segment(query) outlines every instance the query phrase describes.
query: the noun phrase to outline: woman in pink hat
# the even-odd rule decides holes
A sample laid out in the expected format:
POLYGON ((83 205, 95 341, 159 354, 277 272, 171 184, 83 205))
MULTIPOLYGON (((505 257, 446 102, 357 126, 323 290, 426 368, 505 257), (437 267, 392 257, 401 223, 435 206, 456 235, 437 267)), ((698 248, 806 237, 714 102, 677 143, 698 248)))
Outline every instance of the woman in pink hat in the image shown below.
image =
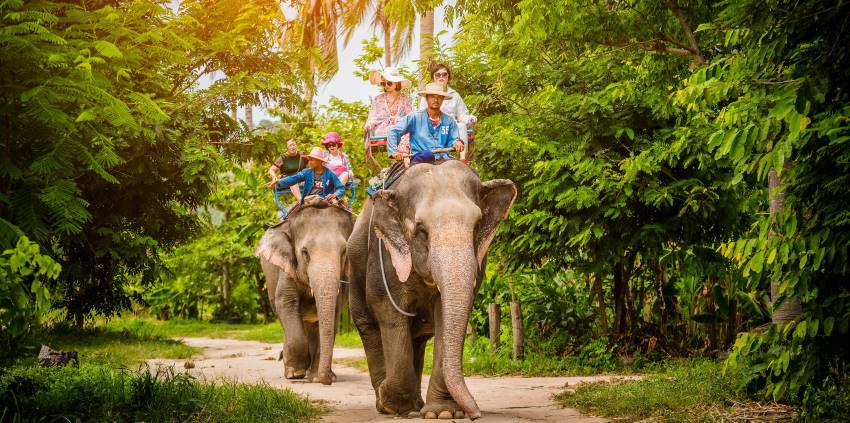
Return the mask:
POLYGON ((327 167, 331 169, 339 178, 343 185, 347 185, 348 181, 354 177, 352 165, 347 155, 341 151, 343 144, 340 135, 336 132, 328 132, 322 144, 326 149, 324 157, 327 161, 327 167))
MULTIPOLYGON (((411 86, 411 82, 402 76, 396 68, 388 67, 382 71, 374 70, 370 73, 369 80, 371 84, 381 86, 384 92, 373 98, 365 129, 374 136, 385 136, 396 123, 413 111, 410 99, 402 94, 400 90, 411 86)), ((402 148, 407 145, 407 137, 401 141, 402 148)))

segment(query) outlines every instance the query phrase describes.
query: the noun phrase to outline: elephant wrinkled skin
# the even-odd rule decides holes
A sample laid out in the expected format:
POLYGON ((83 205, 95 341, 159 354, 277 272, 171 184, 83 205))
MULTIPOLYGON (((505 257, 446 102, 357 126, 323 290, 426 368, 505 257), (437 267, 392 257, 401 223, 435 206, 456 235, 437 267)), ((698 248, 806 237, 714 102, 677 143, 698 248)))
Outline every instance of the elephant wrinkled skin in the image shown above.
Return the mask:
POLYGON ((380 191, 365 204, 348 242, 348 257, 351 265, 350 310, 365 347, 371 380, 376 394, 376 408, 383 413, 403 415, 411 411, 420 411, 425 418, 460 418, 465 414, 472 419, 480 417, 481 413, 463 378, 462 359, 464 335, 473 301, 483 277, 486 254, 499 223, 505 218, 518 193, 510 180, 493 180, 482 183, 474 171, 459 161, 449 161, 441 164, 419 164, 411 167, 391 189, 380 191), (426 341, 435 336, 433 368, 424 405, 420 390, 426 341), (403 312, 416 314, 411 318, 396 310, 387 294, 386 284, 392 298, 403 312), (383 247, 383 256, 379 255, 379 238, 383 247), (382 277, 381 260, 385 263, 382 277))
POLYGON ((255 253, 260 259, 266 279, 269 298, 284 330, 284 374, 287 379, 298 379, 307 377, 309 381, 331 384, 333 380, 331 365, 336 326, 341 308, 347 298, 347 287, 339 281, 345 279, 346 251, 346 241, 352 230, 354 220, 347 211, 322 203, 304 206, 280 225, 267 229, 255 253))

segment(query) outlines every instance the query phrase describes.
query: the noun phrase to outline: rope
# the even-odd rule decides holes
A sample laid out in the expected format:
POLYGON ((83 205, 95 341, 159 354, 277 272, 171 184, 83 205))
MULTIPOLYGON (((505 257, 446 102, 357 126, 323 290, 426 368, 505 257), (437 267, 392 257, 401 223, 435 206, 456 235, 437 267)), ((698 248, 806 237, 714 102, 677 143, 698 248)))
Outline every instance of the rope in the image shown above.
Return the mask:
MULTIPOLYGON (((393 307, 401 314, 410 317, 416 316, 416 313, 410 313, 401 309, 394 300, 390 292, 386 278, 382 250, 382 241, 379 237, 378 243, 379 255, 379 260, 381 271, 382 281, 388 297, 393 307)), ((372 224, 374 213, 374 203, 373 203, 369 221, 369 229, 367 241, 367 251, 370 251, 371 236, 373 228, 372 224)))

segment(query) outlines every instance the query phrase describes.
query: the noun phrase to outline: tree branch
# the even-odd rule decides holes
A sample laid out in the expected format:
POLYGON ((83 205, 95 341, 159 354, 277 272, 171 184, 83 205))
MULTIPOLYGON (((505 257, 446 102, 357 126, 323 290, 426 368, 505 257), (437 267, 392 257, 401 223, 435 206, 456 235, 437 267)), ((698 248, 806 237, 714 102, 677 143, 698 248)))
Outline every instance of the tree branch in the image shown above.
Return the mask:
POLYGON ((629 43, 622 42, 611 40, 607 40, 602 44, 613 47, 635 47, 647 51, 659 52, 674 55, 693 58, 692 60, 696 61, 695 54, 688 48, 671 47, 664 45, 661 40, 654 39, 652 40, 629 43))
POLYGON ((678 4, 676 0, 666 0, 669 8, 679 21, 682 28, 688 40, 689 45, 693 60, 698 65, 702 65, 706 63, 700 51, 692 30, 689 25, 687 18, 678 4))

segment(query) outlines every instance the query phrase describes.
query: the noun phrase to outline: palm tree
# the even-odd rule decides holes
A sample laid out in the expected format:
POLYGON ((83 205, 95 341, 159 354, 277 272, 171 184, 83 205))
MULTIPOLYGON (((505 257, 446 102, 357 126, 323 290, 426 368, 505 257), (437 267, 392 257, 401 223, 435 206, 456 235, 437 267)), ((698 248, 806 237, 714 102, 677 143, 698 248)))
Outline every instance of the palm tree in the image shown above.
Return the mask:
POLYGON ((421 64, 426 65, 430 61, 434 53, 433 44, 434 46, 434 8, 436 6, 426 9, 420 17, 420 53, 419 57, 421 64))
POLYGON ((338 71, 337 29, 342 14, 345 9, 344 0, 297 0, 296 6, 297 10, 295 19, 290 20, 284 19, 284 26, 281 38, 282 48, 290 48, 308 52, 305 65, 309 73, 305 88, 305 114, 309 117, 312 112, 312 104, 316 85, 321 81, 327 81, 338 71))
POLYGON ((371 16, 371 26, 373 30, 380 27, 384 37, 384 65, 388 67, 392 65, 393 60, 397 60, 405 54, 412 46, 415 25, 417 14, 421 16, 420 25, 420 33, 422 37, 420 43, 420 60, 430 58, 433 51, 433 31, 434 25, 433 8, 442 3, 442 0, 355 0, 348 3, 342 20, 343 30, 345 34, 344 43, 348 43, 355 29, 362 23, 371 16))

